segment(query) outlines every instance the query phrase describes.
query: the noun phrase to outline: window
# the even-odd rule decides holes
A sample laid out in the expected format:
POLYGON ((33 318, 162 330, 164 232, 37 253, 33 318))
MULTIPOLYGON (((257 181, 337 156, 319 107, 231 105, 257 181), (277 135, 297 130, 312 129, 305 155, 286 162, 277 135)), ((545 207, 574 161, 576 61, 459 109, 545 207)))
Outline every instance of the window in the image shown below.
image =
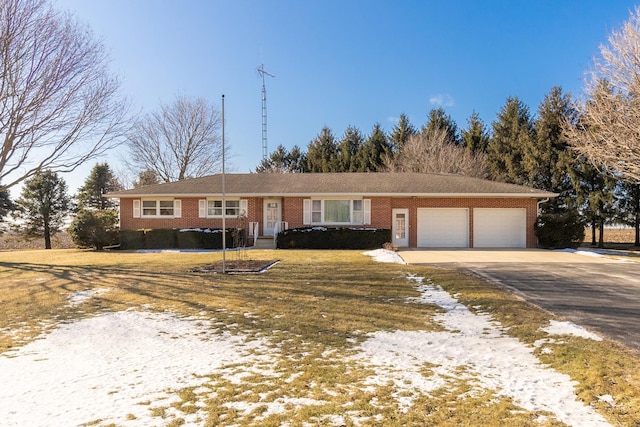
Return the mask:
MULTIPOLYGON (((225 216, 233 217, 237 217, 241 215, 240 200, 225 200, 225 216)), ((221 217, 223 212, 222 200, 208 200, 207 216, 212 216, 221 217)))
POLYGON ((325 200, 319 199, 307 200, 305 203, 305 224, 348 224, 361 225, 370 220, 369 215, 365 211, 370 211, 370 201, 361 199, 350 200, 348 199, 329 199, 325 200))
POLYGON ((324 223, 350 223, 350 207, 351 201, 347 200, 324 200, 324 223))
POLYGON ((353 205, 353 220, 352 222, 356 224, 364 224, 363 200, 354 200, 352 201, 353 205))
MULTIPOLYGON (((180 200, 142 200, 141 203, 143 217, 180 217, 181 204, 180 200)), ((134 217, 137 208, 134 201, 134 217)), ((140 206, 139 200, 137 205, 140 206)), ((140 211, 137 211, 139 216, 140 211)))
POLYGON ((146 200, 142 202, 142 215, 145 216, 156 216, 157 214, 157 201, 155 200, 146 200))
POLYGON ((313 223, 321 223, 322 221, 322 201, 320 200, 312 200, 311 221, 313 223))

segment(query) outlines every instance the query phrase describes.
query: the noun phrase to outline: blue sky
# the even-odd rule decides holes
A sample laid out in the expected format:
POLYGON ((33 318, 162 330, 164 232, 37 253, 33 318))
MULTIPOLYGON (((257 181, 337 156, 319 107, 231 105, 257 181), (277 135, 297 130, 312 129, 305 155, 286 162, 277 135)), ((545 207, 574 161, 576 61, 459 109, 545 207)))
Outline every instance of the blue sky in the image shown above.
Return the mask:
MULTIPOLYGON (((424 124, 430 109, 442 106, 463 129, 474 110, 489 126, 509 96, 518 96, 535 113, 543 97, 556 84, 575 94, 581 94, 584 72, 610 32, 626 21, 635 3, 621 0, 455 1, 300 0, 296 1, 200 0, 53 0, 57 7, 69 11, 93 30, 111 53, 113 71, 122 77, 124 93, 136 111, 149 112, 179 96, 204 97, 219 108, 221 95, 225 94, 226 138, 231 148, 229 169, 239 172, 253 171, 261 159, 261 80, 256 70, 261 63, 276 78, 267 78, 269 152, 281 143, 288 148, 298 145, 303 149, 326 125, 340 138, 349 124, 368 134, 377 122, 390 131, 400 113, 405 113, 417 128, 424 124)), ((82 184, 93 164, 66 179, 72 190, 82 184)), ((115 155, 107 159, 114 169, 119 169, 115 155)))

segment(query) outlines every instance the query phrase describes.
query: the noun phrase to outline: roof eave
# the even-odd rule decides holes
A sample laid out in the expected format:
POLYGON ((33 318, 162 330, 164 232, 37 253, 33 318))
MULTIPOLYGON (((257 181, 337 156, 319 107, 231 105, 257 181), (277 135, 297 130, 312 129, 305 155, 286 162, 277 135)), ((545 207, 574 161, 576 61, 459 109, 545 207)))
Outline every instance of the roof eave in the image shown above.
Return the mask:
MULTIPOLYGON (((225 193, 225 197, 261 197, 265 198, 274 197, 346 197, 350 196, 373 197, 392 197, 396 198, 403 197, 442 198, 531 198, 542 199, 560 196, 556 193, 541 192, 523 193, 368 193, 364 192, 318 193, 282 193, 225 193)), ((222 193, 155 193, 115 194, 106 194, 105 197, 113 199, 132 198, 155 198, 162 197, 185 198, 195 198, 222 197, 222 193)))

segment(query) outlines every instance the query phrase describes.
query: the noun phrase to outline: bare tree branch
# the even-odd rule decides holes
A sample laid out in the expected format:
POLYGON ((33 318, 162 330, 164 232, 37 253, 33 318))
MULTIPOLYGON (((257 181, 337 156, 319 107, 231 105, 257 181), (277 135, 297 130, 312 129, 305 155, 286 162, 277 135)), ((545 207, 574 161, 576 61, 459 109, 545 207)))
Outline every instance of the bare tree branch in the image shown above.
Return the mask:
POLYGON ((488 176, 484 153, 471 151, 462 146, 454 144, 450 139, 445 129, 434 128, 420 134, 411 135, 407 141, 395 155, 385 155, 383 162, 386 169, 392 172, 446 173, 463 175, 484 178, 488 176))
POLYGON ((630 14, 630 18, 620 30, 613 31, 608 39, 608 44, 600 46, 600 57, 596 58, 592 68, 586 76, 586 99, 576 105, 579 116, 578 124, 565 122, 564 129, 574 149, 587 158, 595 165, 617 173, 631 180, 640 181, 640 8, 636 7, 635 11, 630 14))
POLYGON ((143 171, 153 171, 161 181, 170 182, 192 177, 198 177, 216 172, 221 169, 222 144, 219 132, 221 124, 220 112, 203 99, 192 100, 179 96, 172 104, 163 106, 157 111, 143 118, 128 136, 130 156, 126 161, 132 170, 143 171))
POLYGON ((8 188, 44 169, 67 172, 115 147, 126 132, 128 107, 118 94, 120 82, 108 73, 108 57, 102 44, 94 40, 89 30, 78 25, 75 20, 52 9, 45 0, 3 0, 0 5, 0 168, 0 190, 8 188))

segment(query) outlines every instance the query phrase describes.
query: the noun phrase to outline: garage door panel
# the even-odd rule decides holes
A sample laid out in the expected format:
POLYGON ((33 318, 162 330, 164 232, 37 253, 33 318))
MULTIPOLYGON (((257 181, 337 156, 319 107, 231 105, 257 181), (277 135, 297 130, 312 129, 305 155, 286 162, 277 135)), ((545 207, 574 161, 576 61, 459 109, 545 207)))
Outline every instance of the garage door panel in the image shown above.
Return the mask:
POLYGON ((417 218, 418 230, 417 243, 418 247, 468 247, 469 241, 469 213, 468 209, 456 208, 421 208, 417 210, 417 218))
POLYGON ((516 248, 526 248, 526 209, 514 208, 502 208, 498 209, 480 208, 476 208, 473 212, 473 227, 474 247, 493 247, 516 248))

